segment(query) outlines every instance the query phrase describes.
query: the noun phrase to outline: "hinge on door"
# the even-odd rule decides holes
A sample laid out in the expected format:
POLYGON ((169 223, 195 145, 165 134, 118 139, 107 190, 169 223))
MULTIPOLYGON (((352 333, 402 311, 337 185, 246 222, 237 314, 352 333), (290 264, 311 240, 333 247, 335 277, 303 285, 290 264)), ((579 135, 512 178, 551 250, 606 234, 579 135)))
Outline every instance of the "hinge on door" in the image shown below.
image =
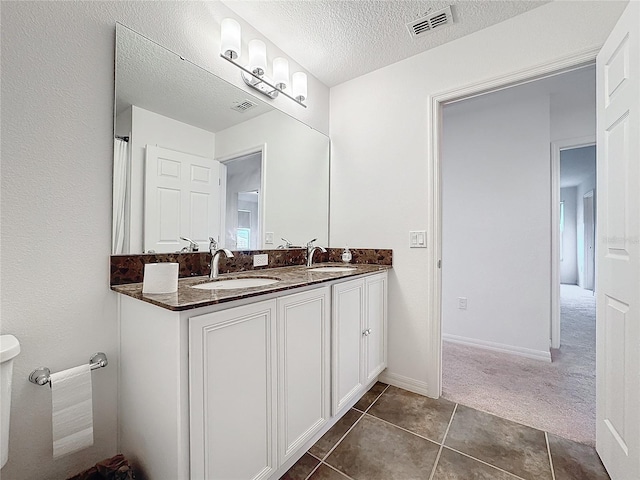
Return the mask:
POLYGON ((438 260, 437 267, 440 268, 441 268, 441 260, 438 260))

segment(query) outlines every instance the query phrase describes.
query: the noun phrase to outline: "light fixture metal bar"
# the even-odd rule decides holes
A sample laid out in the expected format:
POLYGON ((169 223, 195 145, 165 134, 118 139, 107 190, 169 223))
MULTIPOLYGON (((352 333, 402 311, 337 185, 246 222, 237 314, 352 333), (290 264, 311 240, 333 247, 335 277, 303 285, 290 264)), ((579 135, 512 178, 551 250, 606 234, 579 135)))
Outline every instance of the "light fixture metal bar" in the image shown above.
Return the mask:
MULTIPOLYGON (((274 86, 274 85, 267 81, 263 78, 255 74, 251 71, 230 58, 221 53, 220 52, 220 56, 231 63, 239 68, 244 72, 250 75, 256 79, 260 82, 267 85, 273 89, 273 91, 282 94, 303 107, 307 109, 307 105, 290 95, 274 86)), ((272 99, 276 97, 269 94, 269 93, 255 86, 248 82, 244 82, 261 93, 272 99)))
POLYGON ((256 80, 247 74, 242 70, 241 76, 246 85, 256 90, 272 99, 277 98, 280 91, 279 89, 273 87, 267 82, 262 78, 260 80, 256 80))

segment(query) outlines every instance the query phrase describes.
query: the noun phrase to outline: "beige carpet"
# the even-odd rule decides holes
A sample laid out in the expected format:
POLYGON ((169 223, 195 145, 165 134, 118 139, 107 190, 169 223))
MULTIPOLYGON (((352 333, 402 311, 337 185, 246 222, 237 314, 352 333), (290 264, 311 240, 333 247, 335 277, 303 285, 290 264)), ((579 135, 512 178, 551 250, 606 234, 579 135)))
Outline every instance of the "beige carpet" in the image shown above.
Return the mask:
POLYGON ((443 342, 443 397, 450 400, 582 443, 595 445, 595 298, 591 292, 572 285, 561 285, 561 349, 552 351, 552 363, 443 342))

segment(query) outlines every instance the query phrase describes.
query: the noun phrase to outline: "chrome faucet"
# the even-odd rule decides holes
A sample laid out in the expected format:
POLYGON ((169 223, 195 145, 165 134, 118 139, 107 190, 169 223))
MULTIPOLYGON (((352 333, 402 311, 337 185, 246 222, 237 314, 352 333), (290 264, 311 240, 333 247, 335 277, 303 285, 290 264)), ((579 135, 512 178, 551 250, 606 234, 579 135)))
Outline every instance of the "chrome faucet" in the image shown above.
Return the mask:
POLYGON ((186 237, 180 237, 180 239, 184 241, 189 242, 189 246, 187 247, 183 247, 180 252, 198 252, 199 250, 199 244, 196 242, 186 237))
POLYGON ((233 258, 234 254, 230 250, 223 248, 218 249, 218 245, 216 240, 212 237, 210 237, 210 243, 209 247, 211 255, 210 272, 209 279, 214 279, 218 278, 219 264, 220 254, 224 253, 227 258, 233 258))
POLYGON ((280 239, 282 240, 286 243, 284 244, 282 244, 277 247, 279 249, 288 249, 292 247, 292 243, 285 238, 283 237, 280 239))
POLYGON ((307 267, 311 267, 313 263, 313 256, 316 251, 319 250, 325 254, 327 250, 324 247, 320 246, 313 246, 313 242, 314 242, 318 239, 313 239, 308 242, 306 246, 307 248, 307 260, 306 265, 307 267))

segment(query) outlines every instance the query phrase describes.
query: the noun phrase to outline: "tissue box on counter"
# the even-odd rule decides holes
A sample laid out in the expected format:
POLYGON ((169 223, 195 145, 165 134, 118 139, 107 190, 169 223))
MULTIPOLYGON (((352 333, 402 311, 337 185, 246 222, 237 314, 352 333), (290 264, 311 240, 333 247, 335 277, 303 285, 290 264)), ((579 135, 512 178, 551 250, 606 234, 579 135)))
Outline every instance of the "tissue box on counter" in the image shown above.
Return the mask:
POLYGON ((162 263, 150 263, 145 265, 143 281, 143 294, 164 294, 177 292, 178 286, 179 263, 174 263, 164 262, 162 263))

